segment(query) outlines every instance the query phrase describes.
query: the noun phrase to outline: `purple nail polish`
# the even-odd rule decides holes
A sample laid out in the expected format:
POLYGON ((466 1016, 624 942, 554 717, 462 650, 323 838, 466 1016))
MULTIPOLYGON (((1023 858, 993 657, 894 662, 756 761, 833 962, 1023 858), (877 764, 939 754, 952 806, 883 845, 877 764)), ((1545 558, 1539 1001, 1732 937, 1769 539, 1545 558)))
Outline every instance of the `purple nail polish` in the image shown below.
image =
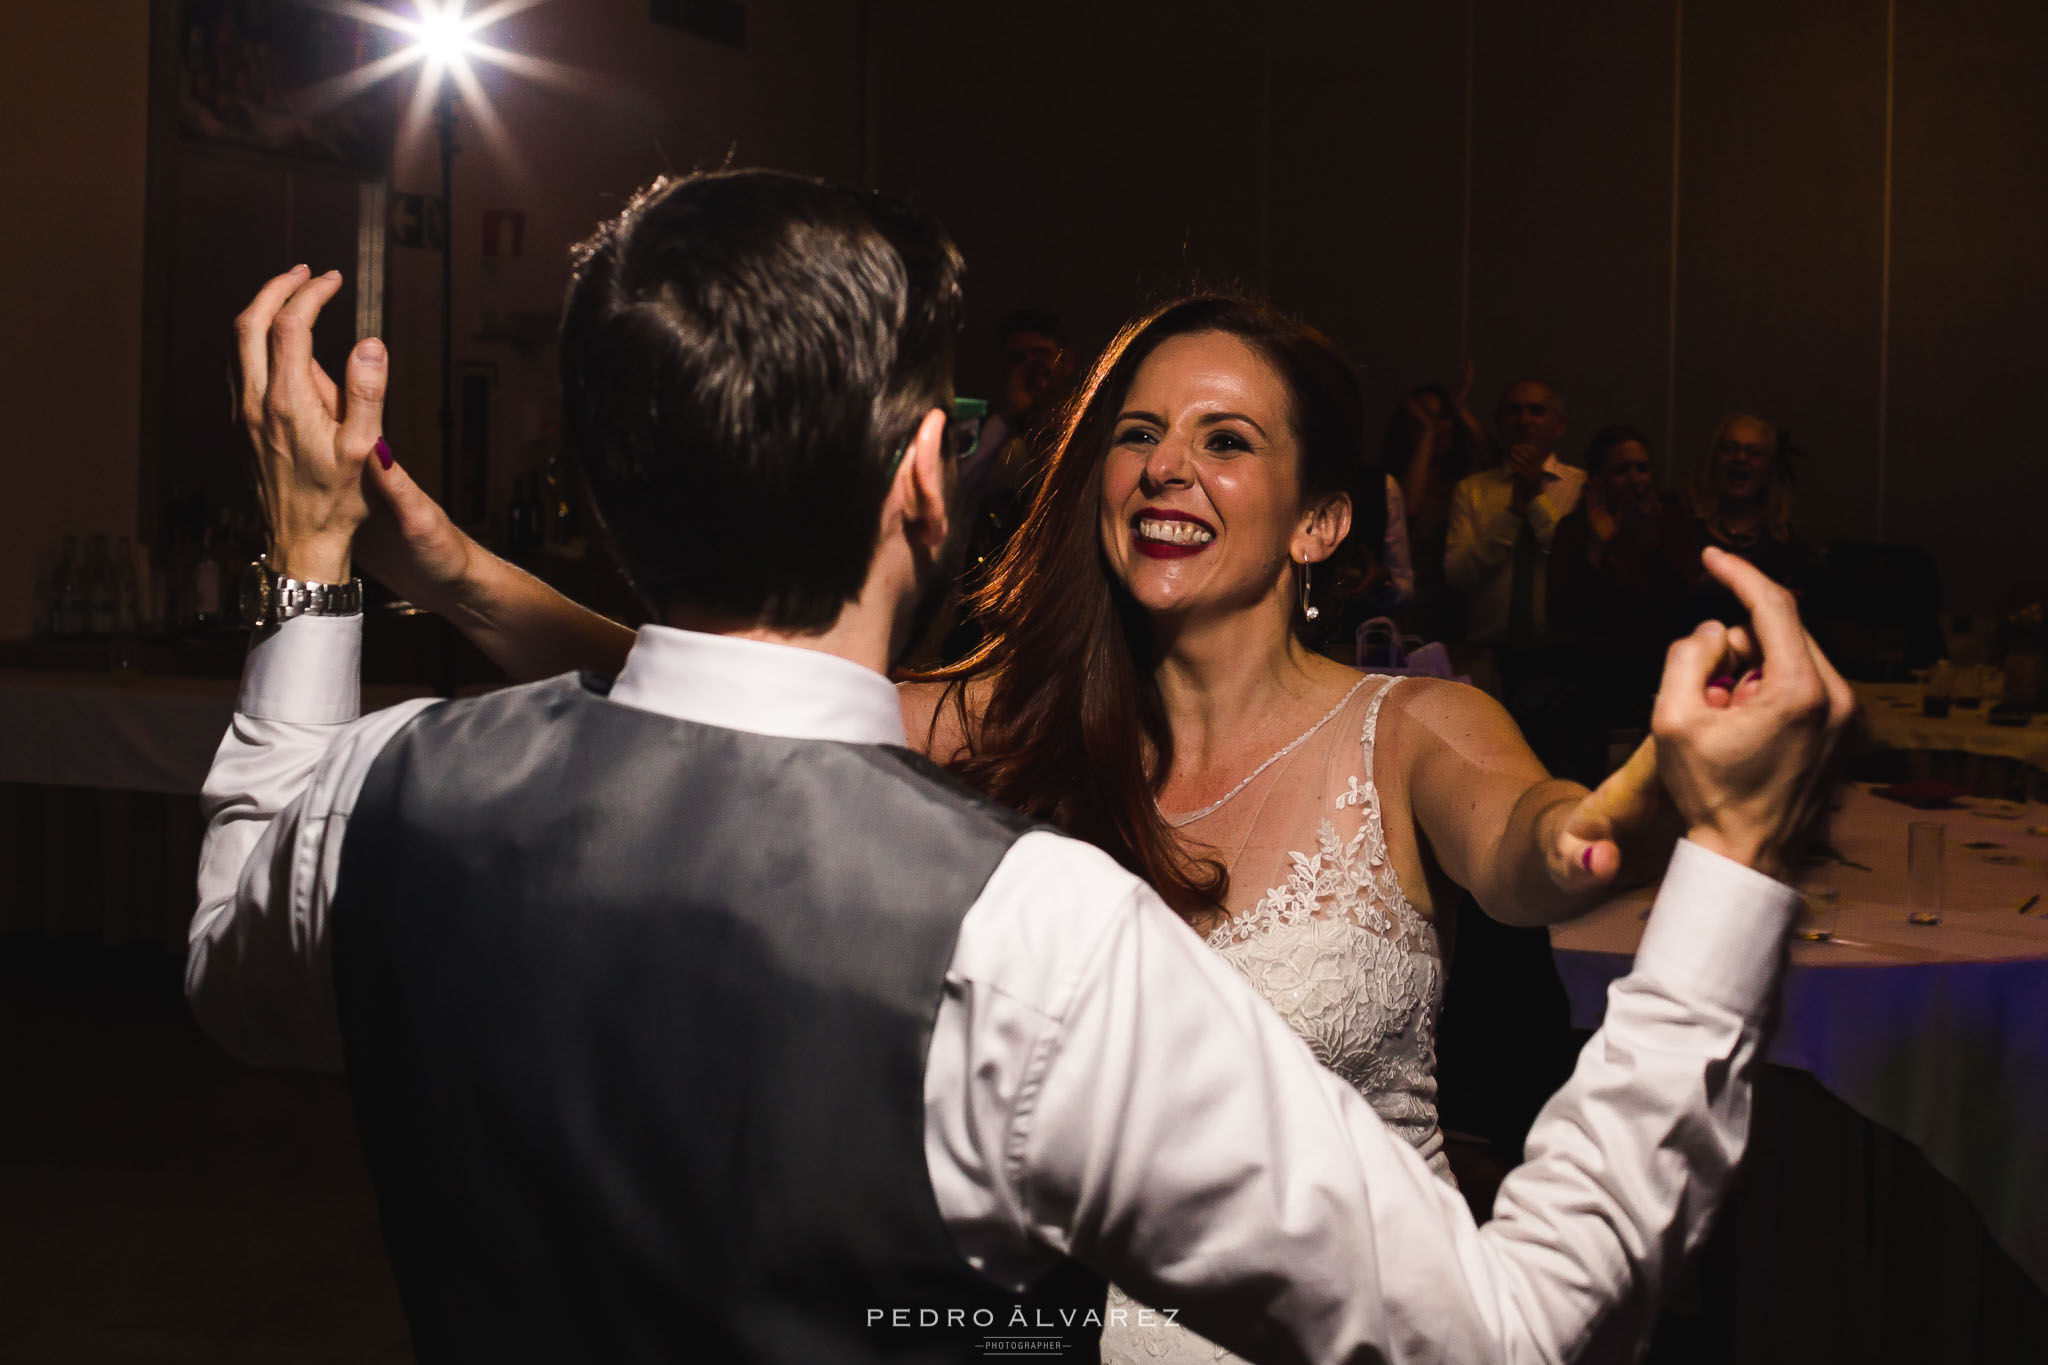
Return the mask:
POLYGON ((385 440, 381 436, 376 443, 374 449, 381 468, 388 470, 392 466, 393 457, 389 447, 385 440))
POLYGON ((1584 869, 1590 874, 1593 870, 1593 849, 1589 846, 1582 851, 1581 863, 1584 869))
POLYGON ((1736 684, 1736 680, 1733 675, 1723 674, 1717 674, 1709 680, 1708 686, 1720 688, 1727 690, 1732 690, 1736 684))

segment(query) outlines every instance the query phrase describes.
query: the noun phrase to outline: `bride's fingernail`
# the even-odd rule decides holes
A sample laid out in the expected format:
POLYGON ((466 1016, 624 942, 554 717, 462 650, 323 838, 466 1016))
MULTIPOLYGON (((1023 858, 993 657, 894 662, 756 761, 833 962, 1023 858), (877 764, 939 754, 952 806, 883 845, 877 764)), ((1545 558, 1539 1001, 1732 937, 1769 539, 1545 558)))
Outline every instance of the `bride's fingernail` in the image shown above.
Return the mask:
POLYGON ((388 470, 393 465, 393 456, 388 445, 381 436, 375 444, 374 450, 382 469, 388 470))
POLYGON ((1585 871, 1589 873, 1593 872, 1593 849, 1589 846, 1582 851, 1581 863, 1585 871))
POLYGON ((1733 675, 1719 674, 1709 680, 1708 686, 1732 690, 1736 684, 1736 680, 1733 675))

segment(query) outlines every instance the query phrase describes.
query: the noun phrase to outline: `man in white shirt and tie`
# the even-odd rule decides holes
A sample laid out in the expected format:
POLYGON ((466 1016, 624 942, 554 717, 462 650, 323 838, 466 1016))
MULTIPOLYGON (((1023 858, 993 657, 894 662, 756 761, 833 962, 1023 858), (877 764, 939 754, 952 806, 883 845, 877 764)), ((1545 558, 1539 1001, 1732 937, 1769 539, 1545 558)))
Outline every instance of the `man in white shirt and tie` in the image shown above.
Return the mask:
POLYGON ((1556 452, 1567 430, 1564 400, 1550 385, 1538 380, 1521 380, 1507 386, 1496 410, 1496 424, 1505 453, 1499 464, 1464 477, 1453 491, 1447 531, 1445 570, 1448 581, 1467 597, 1469 643, 1517 648, 1536 643, 1546 634, 1544 575, 1547 556, 1557 525, 1576 508, 1584 484, 1585 472, 1562 461, 1556 452))
POLYGON ((999 1337, 1086 1359, 1105 1276, 1253 1361, 1553 1360, 1629 1352, 1644 1340, 1658 1294, 1730 1180, 1748 1125, 1749 1085, 1796 895, 1775 879, 1824 796, 1818 775, 1854 705, 1779 590, 1734 559, 1709 564, 1754 610, 1749 631, 1707 626, 1674 647, 1658 705, 1659 766, 1686 825, 1634 968, 1484 1226, 1152 891, 1091 847, 1001 813, 910 757, 886 668, 948 539, 950 335, 958 315, 958 258, 933 224, 881 199, 761 171, 671 181, 640 197, 581 252, 562 331, 568 426, 625 566, 671 624, 645 627, 616 683, 568 676, 475 699, 357 714, 361 617, 347 591, 389 361, 376 341, 353 352, 339 400, 310 359, 310 324, 339 277, 279 276, 239 320, 245 403, 271 535, 271 603, 214 771, 187 990, 199 1019, 230 1050, 271 1064, 346 1065, 420 1360, 972 1360, 999 1337), (815 533, 818 545, 762 559, 746 538, 815 533), (854 528, 794 524, 792 508, 820 498, 854 528), (1762 666, 1733 693, 1712 683, 1733 661, 1762 666), (751 556, 774 571, 734 580, 720 567, 751 556))

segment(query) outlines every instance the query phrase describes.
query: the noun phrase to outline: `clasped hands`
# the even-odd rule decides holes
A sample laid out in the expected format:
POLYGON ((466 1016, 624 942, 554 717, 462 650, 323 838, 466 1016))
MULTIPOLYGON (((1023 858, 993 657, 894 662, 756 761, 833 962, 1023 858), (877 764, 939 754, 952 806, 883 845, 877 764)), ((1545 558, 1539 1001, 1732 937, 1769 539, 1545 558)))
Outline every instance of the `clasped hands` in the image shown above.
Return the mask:
POLYGON ((339 271, 315 276, 303 265, 267 281, 236 322, 239 417, 251 441, 256 489, 265 520, 271 568, 287 576, 313 582, 347 582, 355 556, 395 591, 429 607, 445 607, 449 590, 464 580, 476 547, 393 459, 381 432, 389 365, 382 341, 367 338, 352 348, 339 389, 313 357, 312 325, 343 284, 339 271))
POLYGON ((1832 787, 1833 759, 1857 709, 1854 694, 1800 623, 1794 596, 1737 556, 1709 547, 1702 558, 1706 571, 1730 590, 1749 612, 1750 625, 1731 627, 1709 620, 1670 647, 1652 718, 1651 734, 1624 765, 1568 812, 1551 846, 1552 876, 1561 889, 1583 891, 1660 871, 1642 863, 1663 853, 1678 832, 1700 845, 1783 880, 1825 818, 1832 787))

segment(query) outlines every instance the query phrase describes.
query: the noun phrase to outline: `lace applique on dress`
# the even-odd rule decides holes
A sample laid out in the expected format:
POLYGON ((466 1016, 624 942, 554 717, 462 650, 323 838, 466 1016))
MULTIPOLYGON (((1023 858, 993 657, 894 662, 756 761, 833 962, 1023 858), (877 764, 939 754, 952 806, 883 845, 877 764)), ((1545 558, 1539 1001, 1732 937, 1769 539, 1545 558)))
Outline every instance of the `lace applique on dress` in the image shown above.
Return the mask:
POLYGON ((1285 881, 1271 888, 1251 911, 1228 919, 1207 938, 1270 1001, 1324 1064, 1353 1084, 1391 1126, 1422 1150, 1438 1173, 1448 1177, 1436 1124, 1434 1035, 1443 982, 1437 930, 1407 901, 1391 863, 1372 765, 1378 717, 1397 678, 1380 687, 1367 704, 1359 745, 1364 774, 1352 774, 1316 827, 1313 851, 1292 850, 1285 881), (1335 816, 1355 810, 1360 818, 1348 838, 1340 831, 1335 816))
MULTIPOLYGON (((1208 944, 1238 968, 1325 1065, 1355 1087, 1388 1125, 1417 1148, 1436 1175, 1451 1180, 1436 1111, 1435 1030, 1444 985, 1437 930, 1408 901, 1391 866, 1373 764, 1378 717, 1387 694, 1401 680, 1392 678, 1367 701, 1356 752, 1363 768, 1340 787, 1332 771, 1316 797, 1320 810, 1280 811, 1295 833, 1282 835, 1284 876, 1251 909, 1232 916, 1207 936, 1208 944), (1313 848, 1304 851, 1292 843, 1308 826, 1305 816, 1314 818, 1313 848)), ((1127 1308, 1126 1327, 1109 1326, 1102 1341, 1105 1365, 1144 1361, 1192 1362, 1235 1359, 1230 1354, 1181 1326, 1139 1325, 1134 1303, 1112 1287, 1109 1306, 1127 1308)), ((1332 746, 1331 764, 1347 746, 1332 746)))

